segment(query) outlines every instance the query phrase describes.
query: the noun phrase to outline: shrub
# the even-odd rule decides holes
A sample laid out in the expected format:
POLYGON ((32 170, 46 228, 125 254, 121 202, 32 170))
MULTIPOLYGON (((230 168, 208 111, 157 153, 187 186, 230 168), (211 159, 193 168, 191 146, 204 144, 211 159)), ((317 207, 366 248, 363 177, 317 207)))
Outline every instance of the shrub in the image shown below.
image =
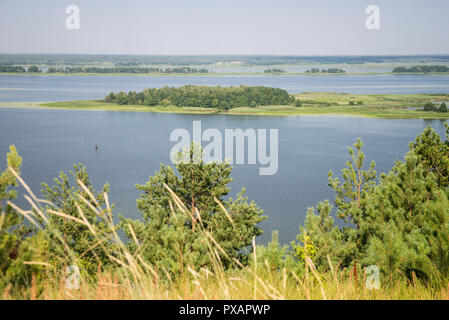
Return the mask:
POLYGON ((437 109, 434 104, 429 102, 430 103, 426 103, 424 106, 423 110, 426 111, 437 111, 437 109))

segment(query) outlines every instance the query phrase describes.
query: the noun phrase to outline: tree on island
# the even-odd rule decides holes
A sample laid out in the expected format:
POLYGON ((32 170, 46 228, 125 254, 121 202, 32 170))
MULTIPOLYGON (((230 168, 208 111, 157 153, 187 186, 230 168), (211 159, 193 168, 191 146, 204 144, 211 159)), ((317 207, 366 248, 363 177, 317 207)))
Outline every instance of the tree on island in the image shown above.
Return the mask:
POLYGON ((423 108, 424 111, 437 111, 437 109, 433 103, 429 102, 425 104, 423 108))
POLYGON ((264 70, 264 73, 285 73, 286 71, 281 69, 275 68, 271 69, 264 70))
POLYGON ((37 66, 33 65, 29 67, 27 71, 27 72, 32 73, 38 73, 42 72, 40 68, 37 66))

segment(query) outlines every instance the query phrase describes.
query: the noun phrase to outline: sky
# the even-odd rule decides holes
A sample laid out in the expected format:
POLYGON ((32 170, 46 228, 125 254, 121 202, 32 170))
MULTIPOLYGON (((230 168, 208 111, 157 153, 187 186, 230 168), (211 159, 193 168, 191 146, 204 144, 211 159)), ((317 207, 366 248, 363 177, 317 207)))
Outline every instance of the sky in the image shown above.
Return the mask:
POLYGON ((259 55, 400 55, 449 54, 449 0, 284 0, 129 0, 125 1, 103 0, 0 0, 0 53, 50 53, 180 55, 219 55, 224 54, 259 55), (80 27, 77 31, 66 28, 66 8, 69 4, 79 7, 80 27), (368 30, 364 24, 369 15, 365 12, 368 5, 376 5, 379 9, 380 29, 368 30))

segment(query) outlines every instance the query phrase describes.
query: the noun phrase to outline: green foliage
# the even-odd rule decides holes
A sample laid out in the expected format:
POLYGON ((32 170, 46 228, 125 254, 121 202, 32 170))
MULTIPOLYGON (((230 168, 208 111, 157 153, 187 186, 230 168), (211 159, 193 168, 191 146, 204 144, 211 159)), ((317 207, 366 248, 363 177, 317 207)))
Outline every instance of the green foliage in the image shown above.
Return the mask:
POLYGON ((430 103, 426 103, 423 108, 424 111, 432 112, 447 113, 448 111, 448 109, 445 103, 440 103, 442 104, 438 107, 434 105, 435 104, 428 102, 430 103))
POLYGON ((430 103, 426 103, 423 108, 424 111, 431 111, 435 112, 439 110, 435 107, 435 105, 434 104, 429 102, 430 103))
POLYGON ((320 69, 318 68, 312 68, 307 70, 306 69, 305 73, 319 73, 320 71, 320 69))
POLYGON ((268 69, 264 70, 264 73, 285 73, 286 71, 282 69, 274 68, 272 69, 268 69))
POLYGON ((18 66, 0 65, 0 72, 4 72, 13 73, 15 72, 20 73, 26 72, 26 71, 23 67, 19 66, 18 66))
MULTIPOLYGON (((110 262, 101 246, 96 245, 96 238, 106 238, 110 237, 111 230, 107 227, 104 217, 100 217, 91 207, 98 208, 105 204, 104 194, 109 191, 109 185, 105 184, 101 192, 97 192, 94 190, 85 167, 77 164, 70 173, 76 185, 72 185, 67 175, 61 172, 58 178, 54 179, 55 184, 51 187, 44 183, 42 193, 49 202, 48 209, 60 212, 80 220, 85 220, 95 228, 96 236, 86 225, 67 218, 56 215, 50 215, 44 229, 42 231, 42 237, 46 244, 45 252, 47 261, 58 270, 67 265, 76 264, 91 276, 96 275, 98 265, 107 266, 110 262), (61 242, 70 247, 75 257, 70 257, 66 251, 65 245, 61 245, 61 242), (86 200, 81 202, 81 197, 86 200)), ((102 245, 109 246, 108 242, 102 245)), ((111 214, 102 212, 103 215, 111 214)))
POLYGON ((345 73, 346 71, 342 69, 336 68, 321 69, 321 72, 319 68, 312 68, 307 70, 306 69, 305 73, 340 73, 345 73))
POLYGON ((449 187, 449 125, 445 123, 448 141, 442 142, 440 137, 430 126, 425 129, 423 133, 416 138, 414 142, 410 143, 409 148, 416 155, 417 155, 420 162, 424 167, 425 171, 435 175, 437 183, 440 187, 449 187))
POLYGON ((297 237, 298 243, 292 242, 292 247, 297 259, 304 260, 306 255, 313 260, 318 267, 325 269, 328 267, 327 256, 331 254, 330 258, 334 260, 335 266, 338 262, 339 253, 342 249, 343 241, 343 233, 338 227, 334 226, 334 220, 330 214, 333 206, 327 201, 318 204, 317 208, 318 214, 315 214, 314 208, 309 208, 304 225, 304 227, 300 227, 300 233, 297 237))
MULTIPOLYGON (((270 242, 266 245, 256 245, 256 253, 257 265, 262 267, 266 267, 270 270, 277 271, 281 271, 284 269, 288 270, 288 272, 292 271, 297 274, 301 274, 304 269, 304 264, 298 264, 295 260, 288 245, 280 245, 278 237, 278 231, 274 230, 272 233, 272 238, 270 242)), ((250 266, 253 267, 255 262, 253 252, 248 256, 250 256, 250 266)))
POLYGON ((40 68, 37 66, 33 65, 29 67, 27 71, 27 72, 32 73, 38 73, 42 72, 40 68))
MULTIPOLYGON (((10 187, 17 187, 17 180, 13 173, 8 168, 0 174, 0 289, 5 287, 8 283, 12 283, 17 287, 24 284, 30 279, 30 275, 33 268, 23 264, 24 259, 29 255, 29 251, 25 249, 23 244, 26 235, 31 231, 22 224, 23 218, 6 202, 17 198, 17 192, 10 187)), ((15 146, 10 146, 10 151, 7 155, 7 166, 11 168, 19 175, 22 162, 22 158, 18 154, 15 146)))
MULTIPOLYGON (((136 239, 140 246, 137 245, 135 240, 129 243, 132 252, 139 250, 148 261, 156 266, 160 270, 166 270, 172 273, 183 273, 187 265, 197 268, 211 267, 211 251, 206 240, 206 232, 210 234, 230 257, 245 262, 245 257, 242 250, 251 244, 252 238, 261 234, 262 230, 256 225, 263 220, 262 212, 254 202, 248 203, 243 188, 235 200, 231 198, 224 200, 230 190, 228 184, 233 180, 230 176, 231 168, 229 164, 214 162, 206 164, 202 161, 194 162, 194 147, 177 156, 181 159, 190 159, 190 161, 179 161, 176 165, 176 171, 168 166, 161 165, 160 170, 144 185, 136 185, 141 193, 140 197, 137 201, 137 207, 142 212, 143 220, 134 220, 121 218, 121 225, 129 239, 136 239), (179 203, 175 204, 167 185, 179 199, 179 203)), ((223 259, 223 263, 228 264, 229 260, 223 259)), ((220 249, 216 252, 221 255, 220 249)))
POLYGON ((225 110, 237 107, 250 107, 260 105, 288 105, 295 99, 289 95, 286 90, 258 86, 252 87, 248 86, 230 87, 216 87, 187 85, 179 88, 174 88, 166 87, 159 89, 146 89, 139 93, 132 91, 127 94, 123 92, 108 94, 104 101, 115 103, 122 105, 147 105, 147 106, 172 104, 179 107, 192 107, 217 108, 225 110))
POLYGON ((66 67, 60 68, 54 67, 50 67, 47 72, 50 73, 100 73, 104 74, 113 73, 169 73, 209 73, 209 70, 203 68, 201 69, 194 68, 188 67, 173 67, 164 69, 152 67, 133 67, 129 66, 123 67, 107 67, 109 68, 91 66, 85 67, 77 66, 75 67, 66 67))
POLYGON ((164 106, 169 106, 171 103, 169 99, 165 98, 164 101, 163 99, 161 104, 164 106))
POLYGON ((319 250, 315 247, 311 241, 310 237, 306 234, 302 235, 304 236, 299 235, 297 240, 301 241, 302 245, 301 244, 296 246, 295 249, 295 254, 294 254, 296 258, 302 260, 300 261, 304 261, 308 258, 312 259, 312 261, 316 258, 318 251, 319 250))
POLYGON ((437 72, 435 73, 442 72, 449 72, 449 68, 445 66, 441 65, 433 65, 427 66, 423 65, 421 66, 414 66, 409 68, 403 67, 397 67, 393 69, 393 73, 426 73, 437 72))
POLYGON ((377 184, 375 183, 376 175, 373 162, 367 170, 363 170, 364 156, 360 139, 355 145, 355 150, 350 148, 351 160, 342 171, 343 182, 329 174, 329 184, 336 192, 335 201, 336 217, 341 220, 341 227, 335 225, 330 213, 332 209, 328 202, 319 203, 317 215, 312 207, 307 214, 305 226, 301 231, 301 237, 307 235, 319 250, 316 262, 319 268, 327 268, 327 262, 322 257, 328 255, 337 259, 341 267, 349 267, 356 264, 363 266, 375 265, 379 267, 384 276, 392 279, 415 276, 436 286, 440 285, 449 279, 449 214, 447 180, 448 176, 448 149, 447 142, 442 142, 433 130, 429 128, 410 145, 411 152, 401 161, 397 161, 394 167, 389 173, 381 175, 377 184))
POLYGON ((374 187, 374 181, 376 177, 375 165, 374 161, 369 165, 368 170, 362 170, 365 162, 365 156, 362 150, 363 144, 359 138, 354 145, 355 149, 349 147, 349 152, 351 160, 346 163, 347 168, 341 170, 343 181, 333 176, 333 172, 329 171, 329 186, 333 188, 336 193, 335 201, 335 205, 337 209, 337 217, 348 223, 354 224, 358 226, 363 218, 361 215, 368 196, 374 187))
POLYGON ((434 280, 442 276, 437 283, 447 279, 449 269, 447 232, 449 227, 449 211, 448 211, 446 190, 439 188, 432 173, 427 173, 415 154, 411 153, 405 157, 405 162, 398 162, 391 172, 381 176, 380 182, 368 200, 370 201, 366 211, 366 217, 362 229, 366 243, 366 247, 362 261, 367 264, 376 264, 387 276, 395 278, 402 275, 411 277, 413 273, 426 280, 434 280))
POLYGON ((321 72, 322 73, 345 73, 346 71, 342 69, 336 68, 330 68, 326 69, 322 69, 321 72))

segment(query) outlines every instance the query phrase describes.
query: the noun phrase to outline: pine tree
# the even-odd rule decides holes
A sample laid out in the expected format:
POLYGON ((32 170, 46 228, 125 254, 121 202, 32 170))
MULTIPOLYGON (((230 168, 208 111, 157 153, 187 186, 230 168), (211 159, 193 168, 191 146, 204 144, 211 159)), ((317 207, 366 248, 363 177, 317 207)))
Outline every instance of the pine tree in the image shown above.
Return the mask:
POLYGON ((405 162, 398 162, 389 174, 382 175, 379 184, 369 198, 370 206, 367 207, 366 218, 364 222, 365 236, 367 240, 364 263, 377 265, 387 275, 392 278, 402 275, 412 277, 412 273, 421 278, 428 280, 444 277, 447 281, 449 262, 447 253, 449 249, 447 235, 449 228, 449 208, 447 204, 447 190, 438 186, 436 176, 432 173, 426 173, 423 164, 418 161, 418 156, 411 153, 405 157, 405 162))
POLYGON ((343 182, 333 176, 331 171, 329 177, 329 184, 336 192, 335 202, 336 216, 340 221, 337 226, 331 216, 332 207, 328 202, 320 203, 317 208, 318 215, 312 207, 307 215, 304 227, 297 239, 304 244, 305 235, 319 249, 315 262, 318 267, 324 269, 328 267, 328 263, 324 257, 328 255, 342 267, 377 265, 380 269, 383 275, 391 279, 405 276, 410 278, 414 276, 437 286, 449 279, 449 209, 447 181, 448 177, 448 168, 444 167, 448 160, 447 141, 443 142, 433 129, 428 128, 410 146, 411 150, 405 157, 404 161, 398 161, 389 173, 380 175, 378 183, 375 182, 376 176, 373 162, 365 172, 362 168, 364 160, 361 141, 355 143, 356 151, 350 148, 350 155, 352 159, 342 171, 343 182))
MULTIPOLYGON (((178 161, 175 166, 176 172, 172 167, 161 165, 159 171, 154 174, 145 185, 136 185, 141 192, 140 197, 137 201, 137 206, 143 215, 143 221, 122 218, 121 226, 131 240, 135 234, 140 246, 131 241, 129 245, 133 251, 141 250, 147 260, 162 269, 175 273, 184 272, 186 265, 196 268, 205 267, 210 267, 210 249, 207 244, 206 236, 203 230, 209 233, 230 258, 246 260, 241 250, 250 245, 253 237, 260 235, 263 231, 256 225, 263 220, 262 212, 254 202, 248 203, 243 188, 235 200, 231 198, 224 200, 230 190, 228 184, 233 180, 230 176, 232 168, 228 163, 194 161, 194 147, 190 149, 179 155, 179 159, 186 159, 190 161, 178 161), (177 206, 172 195, 166 186, 168 186, 179 199, 185 210, 180 210, 177 206)), ((231 262, 226 259, 219 249, 215 248, 222 259, 223 264, 227 265, 231 262)))
POLYGON ((43 195, 51 204, 47 208, 82 220, 86 219, 94 228, 96 235, 84 224, 54 214, 48 215, 48 223, 44 224, 44 228, 39 235, 46 246, 45 252, 47 261, 54 265, 56 270, 62 270, 62 267, 74 264, 91 276, 95 276, 99 265, 104 267, 111 263, 102 247, 98 245, 98 238, 105 239, 103 246, 112 245, 106 240, 111 237, 111 231, 107 224, 108 219, 112 219, 111 213, 102 211, 103 217, 99 216, 90 206, 98 208, 104 204, 104 194, 109 191, 109 185, 105 184, 101 192, 95 192, 85 167, 80 164, 74 166, 74 170, 70 172, 76 185, 71 184, 69 178, 64 172, 60 173, 59 177, 54 179, 55 184, 51 187, 43 182, 43 195), (59 237, 69 246, 71 251, 76 257, 69 256, 59 237), (90 205, 81 200, 82 196, 90 205))
POLYGON ((433 172, 436 176, 438 185, 445 187, 449 186, 449 125, 445 123, 447 134, 447 141, 442 142, 440 137, 431 126, 426 128, 422 134, 418 136, 414 142, 410 143, 409 149, 419 157, 419 161, 424 165, 426 172, 433 172))
POLYGON ((16 178, 9 168, 11 168, 19 175, 22 162, 22 158, 18 155, 16 148, 12 144, 10 151, 7 155, 7 164, 8 168, 0 174, 0 289, 9 283, 13 283, 15 287, 19 287, 30 281, 32 271, 37 269, 31 266, 26 266, 22 263, 30 256, 30 252, 25 244, 25 238, 31 230, 23 224, 23 218, 6 202, 16 199, 17 195, 17 191, 10 188, 18 186, 16 178))

